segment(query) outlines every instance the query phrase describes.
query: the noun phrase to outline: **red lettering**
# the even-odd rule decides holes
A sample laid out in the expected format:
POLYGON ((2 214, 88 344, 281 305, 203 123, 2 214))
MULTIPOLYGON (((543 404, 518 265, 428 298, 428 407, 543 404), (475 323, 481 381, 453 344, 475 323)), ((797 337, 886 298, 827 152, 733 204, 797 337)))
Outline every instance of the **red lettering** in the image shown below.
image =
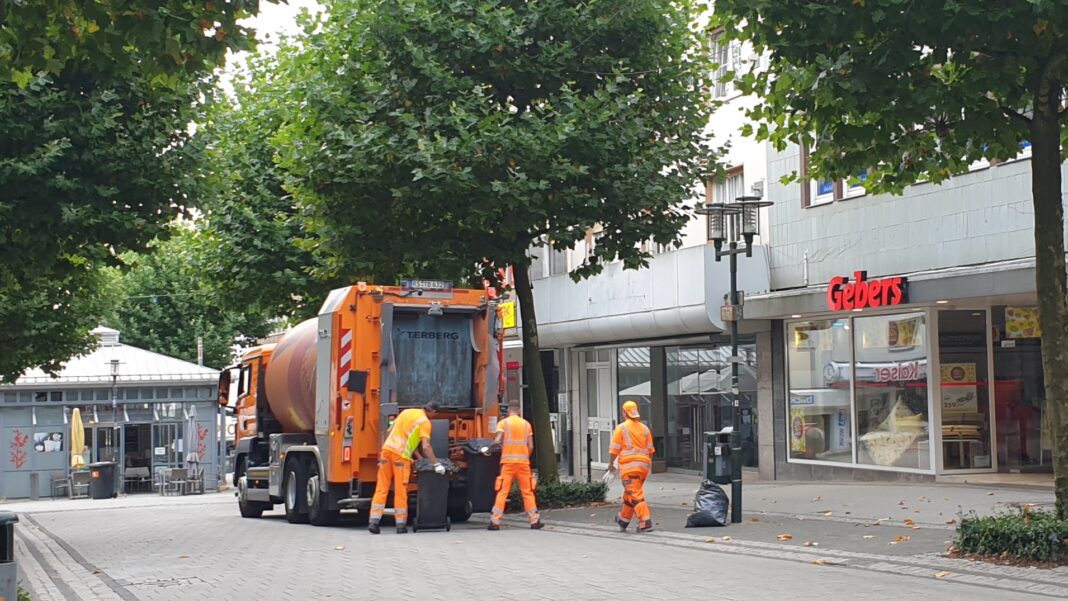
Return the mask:
POLYGON ((851 283, 848 283, 843 286, 843 308, 848 310, 855 308, 854 296, 855 290, 855 284, 851 283))
POLYGON ((895 277, 868 281, 866 271, 856 271, 852 282, 846 277, 837 276, 831 279, 827 291, 827 303, 829 308, 834 311, 894 306, 907 302, 907 280, 903 277, 895 277))
POLYGON ((869 283, 868 291, 869 297, 868 301, 870 307, 878 307, 883 304, 882 297, 884 291, 881 280, 874 280, 869 283))
POLYGON ((832 278, 828 287, 827 296, 828 305, 831 310, 838 311, 842 310, 841 285, 847 281, 846 277, 836 276, 832 278))

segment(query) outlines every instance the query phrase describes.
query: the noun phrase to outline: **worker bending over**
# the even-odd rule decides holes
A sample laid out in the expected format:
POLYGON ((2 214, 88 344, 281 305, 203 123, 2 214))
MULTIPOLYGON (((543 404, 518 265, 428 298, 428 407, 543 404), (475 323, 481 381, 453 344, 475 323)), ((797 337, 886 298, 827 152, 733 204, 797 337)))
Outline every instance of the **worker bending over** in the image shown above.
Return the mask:
MULTIPOLYGON (((512 485, 513 479, 517 481, 523 499, 524 509, 530 521, 532 529, 539 529, 543 527, 537 507, 534 491, 535 485, 530 466, 530 456, 533 450, 533 436, 531 424, 520 416, 520 406, 519 401, 513 400, 508 403, 508 417, 498 423, 494 446, 502 446, 500 473, 496 481, 497 496, 493 507, 489 530, 496 531, 500 529, 500 524, 512 485)), ((488 454, 489 448, 483 447, 482 452, 488 454)))
POLYGON ((655 452, 652 435, 648 427, 641 422, 637 404, 633 401, 628 401, 623 404, 623 410, 626 420, 615 428, 610 445, 610 453, 609 470, 613 472, 617 469, 615 463, 618 456, 620 477, 624 487, 623 506, 616 520, 622 531, 626 531, 632 518, 637 514, 638 522, 637 532, 652 531, 651 512, 645 500, 643 486, 651 471, 652 459, 655 452))
POLYGON ((435 472, 443 475, 446 470, 436 457, 430 444, 431 430, 431 420, 440 406, 435 402, 429 402, 424 407, 406 409, 397 416, 385 440, 380 453, 375 491, 373 496, 369 519, 369 531, 373 534, 380 534, 379 523, 384 513, 387 496, 392 482, 394 490, 395 523, 398 534, 407 533, 408 501, 407 487, 410 479, 413 453, 420 447, 423 455, 433 463, 435 472))

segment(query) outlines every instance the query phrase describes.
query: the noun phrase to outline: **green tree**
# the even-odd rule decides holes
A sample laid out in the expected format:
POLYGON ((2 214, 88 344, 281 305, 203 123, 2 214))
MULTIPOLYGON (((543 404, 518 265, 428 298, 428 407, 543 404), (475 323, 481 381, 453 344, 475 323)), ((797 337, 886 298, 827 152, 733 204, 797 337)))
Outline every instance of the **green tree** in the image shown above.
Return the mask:
POLYGON ((333 275, 366 273, 386 281, 411 273, 427 276, 476 273, 480 265, 514 266, 523 330, 525 364, 530 378, 539 471, 545 481, 557 479, 529 270, 531 246, 570 248, 596 229, 597 245, 571 273, 576 280, 598 273, 606 261, 621 260, 627 268, 639 268, 649 261, 642 242, 674 244, 689 217, 686 204, 711 157, 704 140, 711 104, 708 92, 709 54, 704 33, 695 25, 700 3, 687 0, 620 0, 615 2, 415 0, 336 0, 318 30, 305 39, 303 49, 282 53, 279 67, 292 86, 287 96, 294 106, 275 141, 292 192, 304 211, 305 224, 325 271, 333 275))
POLYGON ((781 149, 789 142, 805 143, 812 150, 811 171, 816 178, 851 178, 868 169, 865 188, 898 193, 906 186, 922 179, 936 183, 967 170, 969 164, 981 158, 1005 160, 1017 156, 1023 142, 1030 141, 1038 290, 1047 411, 1052 422, 1057 512, 1068 518, 1068 371, 1068 310, 1061 180, 1065 109, 1064 87, 1068 77, 1068 3, 1063 0, 1031 0, 1027 2, 915 2, 908 0, 856 0, 852 2, 800 0, 716 0, 715 11, 728 36, 752 41, 758 51, 771 53, 767 71, 737 74, 740 86, 763 100, 749 115, 759 123, 754 134, 781 149))
POLYGON ((146 253, 127 252, 120 257, 127 270, 121 273, 116 267, 108 270, 115 281, 115 287, 110 295, 118 301, 105 324, 120 330, 124 342, 163 354, 195 362, 197 358, 197 337, 203 337, 205 366, 221 368, 232 363, 234 344, 248 344, 270 332, 269 319, 262 313, 244 308, 235 310, 224 307, 207 267, 209 250, 204 235, 189 224, 171 226, 171 234, 167 239, 152 241, 146 253))
POLYGON ((251 13, 238 2, 77 2, 53 0, 42 2, 0 2, 0 321, 5 352, 0 354, 0 381, 9 381, 33 365, 55 370, 62 361, 91 343, 88 332, 100 318, 99 269, 127 249, 138 249, 162 232, 160 225, 187 211, 191 168, 186 151, 194 105, 212 90, 211 70, 222 61, 226 49, 247 47, 252 41, 246 30, 235 26, 216 36, 199 26, 201 17, 222 28, 251 13))
POLYGON ((316 314, 329 289, 352 282, 317 278, 316 261, 303 237, 301 215, 291 195, 283 189, 283 171, 276 163, 270 138, 281 125, 284 113, 278 107, 284 100, 284 89, 271 79, 273 72, 267 68, 263 57, 253 56, 247 64, 248 77, 234 82, 232 98, 222 99, 210 105, 201 121, 194 144, 201 154, 199 177, 196 188, 197 204, 203 214, 198 223, 205 252, 205 277, 211 280, 219 295, 218 303, 233 310, 250 309, 272 315, 290 317, 298 321, 316 314))

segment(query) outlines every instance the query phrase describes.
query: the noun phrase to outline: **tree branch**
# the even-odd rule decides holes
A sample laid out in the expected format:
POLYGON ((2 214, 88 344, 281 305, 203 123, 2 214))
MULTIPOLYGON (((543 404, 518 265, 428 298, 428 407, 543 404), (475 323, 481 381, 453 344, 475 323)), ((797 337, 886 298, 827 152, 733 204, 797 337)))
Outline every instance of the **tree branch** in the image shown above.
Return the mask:
POLYGON ((1024 115, 1014 110, 1003 107, 1001 109, 1004 115, 1028 128, 1030 129, 1031 119, 1024 115))

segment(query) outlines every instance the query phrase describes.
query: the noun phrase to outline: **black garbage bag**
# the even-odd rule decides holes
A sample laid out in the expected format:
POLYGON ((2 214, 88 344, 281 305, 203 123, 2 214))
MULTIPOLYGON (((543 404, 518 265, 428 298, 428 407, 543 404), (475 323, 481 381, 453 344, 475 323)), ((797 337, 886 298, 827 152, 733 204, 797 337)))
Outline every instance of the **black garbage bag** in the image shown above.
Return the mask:
MULTIPOLYGON (((414 467, 416 472, 430 471, 434 471, 434 463, 424 457, 414 461, 414 467)), ((445 458, 440 460, 447 473, 454 473, 459 471, 459 467, 449 459, 445 458)))
POLYGON ((694 506, 694 512, 687 517, 686 528, 695 527, 726 526, 728 522, 728 514, 729 500, 723 489, 717 484, 713 482, 704 482, 695 495, 694 506))

